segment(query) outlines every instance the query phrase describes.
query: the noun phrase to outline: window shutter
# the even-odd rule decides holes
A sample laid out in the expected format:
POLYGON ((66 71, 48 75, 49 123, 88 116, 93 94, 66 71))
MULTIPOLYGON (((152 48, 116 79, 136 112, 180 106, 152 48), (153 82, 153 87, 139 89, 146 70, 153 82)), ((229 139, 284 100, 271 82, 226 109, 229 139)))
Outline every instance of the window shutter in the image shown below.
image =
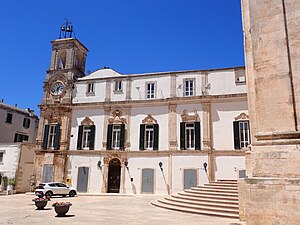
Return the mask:
POLYGON ((249 144, 251 144, 251 139, 250 126, 250 121, 248 121, 248 126, 249 132, 248 130, 249 134, 249 144))
POLYGON ((54 150, 59 150, 60 138, 60 124, 58 124, 55 126, 55 130, 54 145, 54 150))
POLYGON ((78 150, 82 149, 82 145, 83 131, 83 127, 81 124, 78 129, 78 135, 77 139, 78 137, 77 142, 77 148, 78 150))
POLYGON ((106 148, 107 150, 111 150, 112 148, 111 149, 112 143, 112 131, 113 125, 109 124, 111 125, 108 125, 107 130, 107 139, 106 148))
POLYGON ((154 137, 153 150, 158 150, 159 142, 159 126, 158 124, 154 124, 154 137))
POLYGON ((94 150, 94 146, 95 134, 95 125, 91 125, 91 129, 90 140, 90 144, 89 148, 90 150, 94 150))
POLYGON ((144 144, 145 134, 145 124, 140 124, 140 135, 139 146, 139 150, 143 150, 145 149, 144 146, 145 142, 144 144))
POLYGON ((195 134, 195 150, 201 150, 201 137, 200 122, 194 122, 195 134))
POLYGON ((185 149, 185 122, 181 122, 180 125, 180 149, 183 150, 185 149))
POLYGON ((120 139, 120 150, 124 150, 125 142, 125 124, 121 124, 120 139))
POLYGON ((48 140, 49 132, 49 128, 50 126, 49 125, 45 125, 44 132, 44 136, 42 144, 41 148, 42 146, 42 149, 46 150, 48 146, 48 140))
POLYGON ((239 129, 239 123, 238 121, 234 121, 233 123, 234 137, 234 149, 240 149, 240 144, 239 129))

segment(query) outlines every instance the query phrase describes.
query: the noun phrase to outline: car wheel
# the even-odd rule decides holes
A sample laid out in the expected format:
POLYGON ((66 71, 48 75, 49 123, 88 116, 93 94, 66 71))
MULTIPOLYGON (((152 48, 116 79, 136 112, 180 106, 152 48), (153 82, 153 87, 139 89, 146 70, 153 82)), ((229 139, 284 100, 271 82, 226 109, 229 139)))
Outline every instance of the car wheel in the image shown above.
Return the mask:
POLYGON ((53 194, 51 191, 49 191, 45 193, 45 197, 49 199, 50 199, 53 194))
POLYGON ((69 196, 72 197, 74 197, 76 194, 77 193, 73 190, 69 192, 69 196))

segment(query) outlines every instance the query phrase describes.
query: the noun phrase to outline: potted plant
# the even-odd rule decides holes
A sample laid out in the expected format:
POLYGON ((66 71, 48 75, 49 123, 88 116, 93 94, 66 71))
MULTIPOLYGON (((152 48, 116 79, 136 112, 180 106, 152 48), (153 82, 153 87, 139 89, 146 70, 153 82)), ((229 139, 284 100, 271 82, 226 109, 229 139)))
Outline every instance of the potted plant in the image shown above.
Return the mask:
POLYGON ((54 207, 55 211, 59 217, 61 216, 65 216, 65 215, 69 210, 69 208, 72 204, 69 202, 55 202, 55 203, 51 205, 54 207))
POLYGON ((37 210, 43 210, 45 206, 46 206, 48 201, 51 201, 47 198, 43 197, 43 198, 38 197, 31 200, 35 202, 35 206, 37 207, 37 210))
POLYGON ((11 178, 9 179, 8 180, 8 186, 7 190, 9 191, 9 194, 13 194, 15 189, 16 183, 16 179, 15 178, 11 178))

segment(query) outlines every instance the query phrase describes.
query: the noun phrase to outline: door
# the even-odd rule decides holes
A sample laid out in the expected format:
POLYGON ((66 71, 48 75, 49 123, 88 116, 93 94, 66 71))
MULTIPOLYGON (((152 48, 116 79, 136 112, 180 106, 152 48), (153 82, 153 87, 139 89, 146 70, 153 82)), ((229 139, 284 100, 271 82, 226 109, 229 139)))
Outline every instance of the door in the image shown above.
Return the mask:
POLYGON ((120 189, 120 178, 121 168, 121 164, 119 160, 120 159, 112 159, 109 163, 108 181, 108 193, 119 193, 120 189))
POLYGON ((87 167, 79 167, 78 169, 77 186, 77 191, 80 192, 87 192, 88 182, 89 168, 87 167))
POLYGON ((194 169, 185 169, 184 172, 184 189, 190 189, 192 187, 196 187, 197 185, 197 171, 194 169))
POLYGON ((52 181, 53 173, 53 165, 51 164, 44 164, 43 167, 43 172, 42 181, 43 183, 47 183, 52 181))
POLYGON ((154 193, 154 169, 143 169, 142 172, 142 191, 140 192, 145 193, 154 193))

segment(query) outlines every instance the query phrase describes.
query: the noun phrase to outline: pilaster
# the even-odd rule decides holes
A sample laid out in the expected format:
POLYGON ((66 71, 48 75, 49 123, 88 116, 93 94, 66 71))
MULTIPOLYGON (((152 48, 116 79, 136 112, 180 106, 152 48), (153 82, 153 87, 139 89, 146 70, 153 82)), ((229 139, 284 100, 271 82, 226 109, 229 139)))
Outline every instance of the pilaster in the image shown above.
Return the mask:
POLYGON ((176 85, 177 75, 173 74, 170 76, 171 81, 170 84, 170 97, 173 98, 177 97, 176 90, 176 85))
POLYGON ((172 151, 176 151, 177 149, 177 116, 176 111, 177 105, 173 104, 171 105, 170 103, 169 108, 169 112, 168 116, 169 120, 168 122, 169 146, 169 150, 172 151))
POLYGON ((106 80, 106 85, 105 96, 105 100, 106 102, 110 102, 111 100, 111 80, 106 80))
POLYGON ((131 89, 132 83, 131 78, 127 78, 126 81, 126 100, 131 100, 131 89))
POLYGON ((111 111, 110 107, 104 107, 104 115, 103 130, 102 146, 103 149, 106 149, 107 132, 108 120, 110 115, 110 111, 111 111))

